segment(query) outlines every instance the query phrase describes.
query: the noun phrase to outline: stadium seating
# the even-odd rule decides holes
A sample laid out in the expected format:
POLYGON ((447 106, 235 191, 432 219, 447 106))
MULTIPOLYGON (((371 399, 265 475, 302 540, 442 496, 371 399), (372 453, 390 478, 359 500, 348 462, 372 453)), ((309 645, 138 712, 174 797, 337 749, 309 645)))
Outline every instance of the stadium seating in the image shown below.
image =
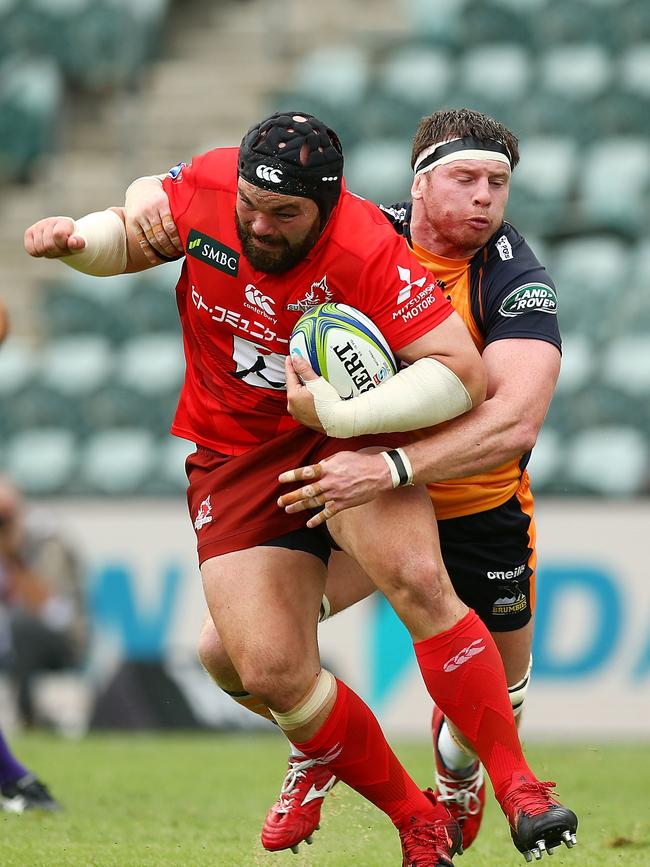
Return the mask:
POLYGON ((345 46, 325 46, 307 53, 299 63, 296 72, 296 79, 299 83, 299 91, 303 97, 316 97, 324 102, 336 105, 356 104, 363 98, 369 81, 368 58, 363 50, 350 45, 345 46))
POLYGON ((573 216, 571 205, 578 154, 577 142, 569 136, 546 136, 527 139, 520 149, 521 162, 513 176, 508 211, 513 223, 529 226, 534 232, 545 232, 551 224, 558 229, 570 225, 573 216))
POLYGON ((650 401, 650 332, 642 335, 635 336, 627 334, 611 341, 607 347, 603 357, 602 376, 603 380, 613 386, 645 400, 650 401))
POLYGON ((12 337, 4 345, 0 354, 0 438, 3 442, 7 435, 14 429, 13 410, 15 396, 19 394, 29 387, 34 380, 38 369, 36 355, 30 344, 12 337))
POLYGON ((596 231, 611 229, 633 235, 636 226, 646 221, 650 213, 647 203, 647 195, 650 188, 650 143, 646 138, 626 136, 606 139, 596 144, 588 151, 580 177, 579 195, 585 225, 596 231))
POLYGON ((136 337, 124 345, 117 363, 116 376, 117 381, 145 395, 156 395, 178 392, 183 380, 184 370, 184 358, 180 336, 175 334, 158 334, 152 333, 136 337))
POLYGON ((429 45, 416 45, 399 46, 394 50, 386 53, 378 73, 377 84, 380 91, 399 102, 411 102, 422 109, 422 114, 428 113, 429 106, 433 103, 443 103, 449 91, 453 75, 453 62, 450 53, 429 45))
POLYGON ((548 490, 555 479, 561 475, 564 453, 562 446, 562 436, 547 424, 539 434, 527 468, 530 476, 533 492, 548 490))
POLYGON ((434 6, 429 0, 402 0, 403 11, 412 29, 413 34, 447 46, 456 46, 462 41, 462 24, 466 0, 438 0, 434 6))
POLYGON ((648 99, 650 95, 650 41, 631 45, 624 51, 620 63, 620 76, 622 89, 628 92, 637 94, 648 99))
POLYGON ((53 427, 68 428, 73 431, 78 431, 82 426, 81 416, 82 408, 77 401, 60 391, 54 390, 37 378, 13 394, 4 423, 9 431, 16 432, 25 429, 43 427, 53 427))
POLYGON ((412 173, 410 167, 410 143, 404 139, 384 139, 376 142, 369 142, 349 150, 346 162, 346 175, 350 189, 363 196, 385 204, 403 201, 409 197, 412 180, 412 173))
POLYGON ((57 132, 57 124, 63 98, 62 76, 56 64, 48 58, 16 53, 2 59, 0 66, 0 180, 15 179, 25 182, 32 179, 39 159, 45 152, 52 149, 57 132))
POLYGON ((44 349, 40 356, 41 368, 40 381, 46 385, 63 393, 78 398, 93 393, 107 381, 112 373, 113 363, 112 353, 109 341, 105 336, 95 335, 78 335, 51 342, 44 349))
POLYGON ((650 453, 648 443, 640 431, 624 425, 586 429, 575 436, 567 448, 566 471, 569 483, 575 485, 578 492, 595 493, 611 496, 626 496, 648 492, 650 464, 650 453))
POLYGON ((532 72, 529 53, 524 46, 513 43, 504 43, 500 41, 477 47, 466 51, 460 65, 458 85, 460 92, 472 102, 475 97, 506 103, 514 101, 521 102, 526 96, 532 72))
POLYGON ((176 394, 158 395, 150 398, 141 391, 112 380, 86 399, 80 407, 80 418, 77 424, 77 429, 86 432, 99 432, 107 428, 129 428, 139 425, 159 435, 168 429, 176 403, 176 394))
POLYGON ((150 432, 140 429, 106 429, 90 437, 82 452, 80 460, 80 482, 87 490, 113 495, 123 495, 141 492, 155 465, 155 438, 150 432))
POLYGON ((518 4, 506 4, 497 0, 475 0, 467 3, 463 11, 461 37, 464 44, 471 45, 493 44, 501 42, 505 34, 510 39, 516 40, 523 45, 531 44, 533 36, 531 22, 524 8, 518 4))
POLYGON ((156 448, 154 470, 148 480, 146 489, 148 494, 164 495, 169 494, 179 494, 187 489, 187 477, 185 473, 185 458, 194 451, 195 447, 193 443, 176 437, 168 436, 162 440, 156 448))
POLYGON ((8 474, 26 494, 52 494, 69 491, 72 486, 77 457, 74 435, 66 428, 39 428, 24 428, 8 442, 4 458, 5 468, 8 474))
POLYGON ((593 379, 597 373, 596 358, 593 344, 587 335, 581 332, 563 333, 562 342, 562 364, 556 388, 557 393, 561 395, 574 393, 587 386, 593 379))

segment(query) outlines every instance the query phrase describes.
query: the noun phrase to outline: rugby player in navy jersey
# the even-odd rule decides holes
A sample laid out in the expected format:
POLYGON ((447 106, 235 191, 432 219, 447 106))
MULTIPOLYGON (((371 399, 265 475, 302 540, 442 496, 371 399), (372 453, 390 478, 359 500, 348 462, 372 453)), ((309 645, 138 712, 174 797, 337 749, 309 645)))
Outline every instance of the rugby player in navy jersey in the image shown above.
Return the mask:
MULTIPOLYGON (((281 372, 274 344, 258 352, 263 332, 271 343, 286 342, 291 324, 284 315, 265 325, 259 312, 252 335, 250 315, 239 310, 241 294, 266 313, 300 309, 299 275, 313 287, 327 285, 335 300, 346 300, 372 317, 408 366, 374 394, 390 416, 375 442, 377 453, 391 431, 426 428, 455 416, 463 407, 423 421, 420 400, 409 401, 411 377, 423 373, 422 361, 439 354, 449 368, 465 366, 459 380, 475 405, 482 386, 473 380, 463 338, 454 327, 454 343, 440 347, 448 317, 432 283, 427 288, 432 301, 419 317, 392 316, 401 285, 389 274, 409 269, 416 280, 427 274, 414 257, 398 268, 396 248, 367 207, 343 190, 324 201, 321 192, 339 179, 343 162, 330 157, 331 131, 314 146, 312 133, 323 129, 315 119, 293 113, 268 119, 245 136, 237 158, 216 151, 174 171, 161 183, 172 205, 157 221, 127 222, 127 267, 136 265, 135 241, 151 256, 148 245, 173 219, 187 260, 178 289, 189 376, 173 430, 198 442, 197 454, 189 460, 190 506, 198 536, 205 590, 212 618, 234 667, 239 697, 265 705, 310 768, 324 768, 330 779, 341 778, 386 812, 400 830, 405 865, 448 865, 459 844, 456 831, 430 793, 422 795, 393 756, 368 708, 346 687, 318 666, 315 629, 329 551, 316 550, 317 537, 300 535, 301 507, 321 509, 310 525, 325 523, 332 539, 373 577, 410 630, 425 684, 436 701, 471 741, 489 773, 520 849, 542 848, 575 831, 575 816, 551 800, 547 785, 537 782, 521 752, 499 653, 485 625, 452 592, 440 557, 432 511, 424 518, 420 497, 404 495, 412 479, 405 449, 398 456, 406 474, 390 472, 391 453, 359 455, 363 469, 362 508, 351 511, 341 498, 342 519, 325 490, 341 495, 326 458, 348 445, 356 450, 331 459, 333 465, 367 444, 363 428, 349 428, 327 385, 303 364, 285 364, 288 403, 295 418, 310 428, 353 440, 309 440, 302 449, 314 483, 286 502, 285 526, 265 512, 265 536, 254 527, 261 506, 268 507, 268 493, 282 499, 273 475, 298 454, 297 439, 310 431, 292 428, 270 394, 281 372), (211 329, 222 335, 221 358, 228 342, 239 383, 265 390, 253 407, 210 360, 205 343, 216 341, 211 329), (411 560, 406 568, 394 530, 397 520, 409 527, 411 560), (205 265, 227 275, 221 292, 213 292, 205 265), (385 543, 380 557, 372 540, 380 533, 385 543), (265 361, 266 378, 255 361, 255 353, 265 361), (419 346, 413 323, 428 340, 419 346), (227 221, 227 204, 234 208, 236 220, 227 221), (279 420, 271 432, 269 413, 279 420), (214 415, 228 422, 219 430, 214 415), (280 126, 291 139, 275 134, 280 126)), ((26 247, 32 255, 64 255, 77 245, 74 226, 43 221, 26 232, 26 247)), ((265 827, 267 849, 284 848, 281 813, 274 828, 265 827)), ((309 475, 302 471, 283 475, 282 480, 309 475)))

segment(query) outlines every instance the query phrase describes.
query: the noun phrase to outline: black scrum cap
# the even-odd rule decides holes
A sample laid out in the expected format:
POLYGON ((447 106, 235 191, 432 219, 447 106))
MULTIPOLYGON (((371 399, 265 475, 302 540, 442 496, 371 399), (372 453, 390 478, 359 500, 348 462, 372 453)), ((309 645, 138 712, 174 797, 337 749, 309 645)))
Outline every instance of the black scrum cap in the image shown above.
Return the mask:
POLYGON ((343 167, 343 157, 341 143, 336 133, 312 115, 297 111, 276 113, 252 127, 242 139, 239 152, 238 173, 243 179, 256 186, 282 194, 310 198, 318 205, 321 217, 321 227, 325 225, 340 196, 343 167))

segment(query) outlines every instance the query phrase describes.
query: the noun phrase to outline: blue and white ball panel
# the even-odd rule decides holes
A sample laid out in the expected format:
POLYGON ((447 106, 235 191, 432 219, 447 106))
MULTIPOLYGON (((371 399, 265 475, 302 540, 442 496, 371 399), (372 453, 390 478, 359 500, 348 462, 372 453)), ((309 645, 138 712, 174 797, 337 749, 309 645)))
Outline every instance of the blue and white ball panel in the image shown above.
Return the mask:
POLYGON ((397 363, 389 345, 378 328, 366 315, 345 303, 327 302, 308 310, 296 323, 290 341, 290 352, 295 352, 308 359, 314 370, 332 384, 339 394, 345 399, 357 396, 378 386, 397 372, 397 363))

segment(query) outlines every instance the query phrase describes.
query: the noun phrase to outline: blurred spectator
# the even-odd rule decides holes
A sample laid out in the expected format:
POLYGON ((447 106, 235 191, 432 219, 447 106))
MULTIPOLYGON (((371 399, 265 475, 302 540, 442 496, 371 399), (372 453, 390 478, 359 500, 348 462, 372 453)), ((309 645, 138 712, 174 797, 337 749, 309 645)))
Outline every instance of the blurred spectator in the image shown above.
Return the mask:
POLYGON ((0 666, 6 670, 16 690, 18 713, 25 727, 48 722, 39 718, 33 694, 33 678, 40 673, 77 668, 83 660, 87 645, 87 625, 84 610, 79 561, 75 553, 42 519, 28 519, 19 491, 7 478, 0 477, 0 666))

